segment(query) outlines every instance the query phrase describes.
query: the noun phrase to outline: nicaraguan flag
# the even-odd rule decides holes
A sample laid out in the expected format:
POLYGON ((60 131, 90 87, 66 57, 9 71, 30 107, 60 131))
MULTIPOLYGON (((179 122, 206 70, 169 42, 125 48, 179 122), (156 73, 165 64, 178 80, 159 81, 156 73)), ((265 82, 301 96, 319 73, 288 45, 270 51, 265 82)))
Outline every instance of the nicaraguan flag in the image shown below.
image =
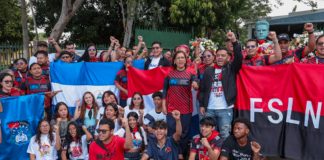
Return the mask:
MULTIPOLYGON (((52 88, 53 91, 62 90, 62 92, 58 93, 53 99, 53 103, 54 105, 59 102, 65 102, 69 106, 70 112, 73 115, 76 103, 77 100, 81 100, 84 92, 89 91, 93 93, 96 99, 98 104, 101 105, 101 100, 102 96, 105 91, 110 90, 115 93, 118 97, 119 93, 118 88, 114 85, 115 78, 118 72, 123 66, 123 62, 99 62, 93 63, 89 62, 71 63, 55 62, 50 64, 50 73, 52 88)), ((144 69, 144 60, 137 60, 133 62, 133 66, 140 69, 144 69)))
POLYGON ((3 110, 0 114, 1 128, 0 134, 2 141, 0 144, 0 160, 24 160, 29 159, 29 155, 27 152, 28 145, 31 138, 35 133, 37 129, 37 125, 42 118, 44 113, 44 94, 32 94, 30 95, 13 97, 1 98, 0 101, 3 110))

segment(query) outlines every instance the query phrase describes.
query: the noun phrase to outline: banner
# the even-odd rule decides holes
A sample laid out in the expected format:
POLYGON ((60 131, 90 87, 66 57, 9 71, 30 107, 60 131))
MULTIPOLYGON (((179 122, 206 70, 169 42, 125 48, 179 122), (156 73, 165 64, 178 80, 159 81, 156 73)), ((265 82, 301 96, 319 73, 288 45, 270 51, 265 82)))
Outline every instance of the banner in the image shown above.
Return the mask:
MULTIPOLYGON (((103 62, 89 63, 87 62, 73 63, 55 62, 50 64, 50 74, 52 89, 53 91, 62 90, 62 92, 59 92, 53 99, 53 103, 54 105, 59 102, 65 102, 69 107, 70 113, 73 115, 77 100, 81 100, 84 92, 89 91, 93 93, 95 97, 98 104, 101 105, 101 99, 105 91, 110 90, 115 93, 118 98, 119 92, 117 88, 114 83, 116 76, 118 72, 123 66, 122 62, 103 62)), ((144 68, 144 60, 137 60, 133 62, 133 66, 141 69, 144 68)))
POLYGON ((2 142, 0 144, 0 160, 22 160, 29 159, 29 155, 27 152, 28 145, 31 138, 35 133, 37 129, 37 125, 42 118, 44 113, 44 94, 33 94, 31 95, 3 98, 0 99, 2 106, 3 111, 0 113, 2 142))
POLYGON ((252 137, 256 139, 262 146, 262 153, 267 156, 283 156, 288 158, 304 160, 313 159, 324 159, 323 147, 324 141, 324 111, 322 108, 322 103, 324 99, 324 65, 295 64, 284 65, 261 67, 255 67, 243 66, 237 78, 237 88, 238 92, 236 108, 240 117, 244 117, 250 120, 252 124, 252 137))

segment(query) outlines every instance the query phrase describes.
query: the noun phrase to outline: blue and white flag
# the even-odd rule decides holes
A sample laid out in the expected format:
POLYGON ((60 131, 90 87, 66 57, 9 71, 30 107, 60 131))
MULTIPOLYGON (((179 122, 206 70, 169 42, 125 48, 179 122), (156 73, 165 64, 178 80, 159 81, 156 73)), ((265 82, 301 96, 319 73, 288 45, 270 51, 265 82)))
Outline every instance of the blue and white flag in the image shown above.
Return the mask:
POLYGON ((1 135, 2 141, 0 144, 0 160, 22 160, 29 159, 29 155, 27 152, 28 145, 31 138, 35 133, 37 129, 37 125, 42 118, 44 113, 44 94, 33 94, 31 95, 21 96, 2 98, 0 98, 1 105, 3 110, 0 114, 1 126, 1 135))
MULTIPOLYGON (((114 82, 117 74, 119 70, 121 70, 123 66, 123 62, 99 62, 93 63, 89 62, 71 63, 55 62, 50 64, 50 73, 52 88, 53 91, 62 90, 62 92, 58 93, 53 99, 53 104, 60 102, 65 102, 69 107, 70 113, 73 114, 76 105, 76 101, 82 99, 84 92, 89 91, 93 93, 95 97, 98 104, 101 105, 101 100, 102 96, 105 91, 109 90, 113 92, 118 96, 119 92, 114 82)), ((144 60, 137 60, 133 62, 133 66, 140 69, 144 69, 144 60)))

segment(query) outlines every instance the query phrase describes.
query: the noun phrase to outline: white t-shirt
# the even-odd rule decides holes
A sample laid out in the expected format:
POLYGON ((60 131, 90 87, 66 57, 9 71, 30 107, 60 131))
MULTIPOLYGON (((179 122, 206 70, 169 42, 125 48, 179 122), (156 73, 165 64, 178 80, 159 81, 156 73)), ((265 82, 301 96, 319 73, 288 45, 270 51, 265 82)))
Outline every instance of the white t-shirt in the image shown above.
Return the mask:
MULTIPOLYGON (((49 62, 53 62, 56 58, 56 53, 52 53, 48 54, 48 56, 49 62)), ((29 66, 34 63, 37 63, 37 57, 33 56, 31 56, 29 60, 29 66)))
POLYGON ((208 107, 206 108, 211 109, 226 109, 228 108, 226 100, 224 94, 221 78, 222 76, 222 70, 220 69, 215 69, 215 75, 214 80, 212 85, 211 90, 209 97, 208 107))
POLYGON ((153 69, 157 67, 158 67, 159 62, 161 58, 161 56, 157 57, 158 58, 154 57, 153 57, 150 64, 149 65, 148 69, 151 70, 149 69, 153 69))
POLYGON ((145 124, 143 125, 148 125, 151 121, 149 117, 151 117, 155 120, 153 121, 157 121, 162 120, 166 122, 166 115, 162 113, 164 112, 157 113, 155 110, 156 109, 153 109, 150 111, 146 114, 145 114, 143 123, 145 124))
POLYGON ((53 140, 52 144, 51 145, 48 136, 49 135, 44 135, 42 134, 40 138, 41 147, 36 141, 35 143, 36 135, 32 137, 28 146, 27 153, 32 154, 36 156, 36 160, 52 160, 57 159, 57 152, 55 146, 55 135, 53 134, 54 139, 53 140))
MULTIPOLYGON (((80 159, 87 160, 89 159, 88 154, 88 150, 86 138, 86 135, 83 135, 81 138, 81 144, 79 143, 74 142, 70 143, 69 151, 67 151, 69 156, 69 159, 72 160, 76 160, 80 159)), ((67 149, 67 146, 65 146, 66 148, 64 149, 67 149)))
MULTIPOLYGON (((143 142, 143 140, 144 137, 144 144, 147 145, 147 138, 146 133, 142 127, 140 127, 142 134, 143 138, 142 138, 139 132, 138 131, 134 133, 131 134, 133 139, 133 149, 137 149, 140 148, 143 142)), ((120 128, 116 133, 113 134, 116 135, 120 137, 125 138, 125 130, 124 128, 120 128)))

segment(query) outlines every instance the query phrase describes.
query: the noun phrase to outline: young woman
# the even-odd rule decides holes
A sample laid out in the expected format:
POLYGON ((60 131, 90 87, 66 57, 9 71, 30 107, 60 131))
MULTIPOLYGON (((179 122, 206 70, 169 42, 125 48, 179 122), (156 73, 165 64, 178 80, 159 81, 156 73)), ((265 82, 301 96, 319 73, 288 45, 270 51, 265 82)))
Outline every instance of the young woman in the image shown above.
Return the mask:
MULTIPOLYGON (((125 159, 130 160, 139 160, 141 157, 142 152, 144 151, 145 147, 147 144, 147 139, 146 134, 143 128, 143 127, 140 126, 138 120, 139 119, 138 114, 134 112, 130 112, 127 116, 129 126, 132 134, 133 148, 129 149, 128 151, 124 153, 125 157, 125 159)), ((124 128, 120 128, 115 134, 121 137, 125 137, 125 130, 124 128)))
POLYGON ((91 43, 90 43, 85 50, 84 54, 82 55, 78 61, 79 62, 100 62, 100 60, 101 59, 97 58, 97 52, 98 52, 96 47, 95 44, 91 43))
POLYGON ((67 125, 68 130, 66 134, 65 142, 63 145, 63 147, 61 155, 62 160, 68 160, 66 159, 73 160, 80 160, 80 159, 84 160, 88 160, 88 149, 85 135, 82 135, 82 131, 81 130, 78 126, 76 122, 72 121, 67 125))
POLYGON ((187 62, 186 53, 182 51, 175 52, 173 59, 173 70, 169 73, 164 82, 163 97, 162 106, 163 104, 163 111, 167 116, 168 132, 168 136, 172 136, 176 130, 175 125, 176 127, 176 122, 171 113, 174 109, 180 111, 181 115, 182 134, 180 142, 180 147, 183 151, 187 151, 188 149, 189 134, 193 109, 192 99, 192 95, 191 88, 198 89, 198 86, 195 74, 191 71, 187 69, 187 62))
POLYGON ((133 95, 131 102, 131 104, 130 105, 125 107, 124 110, 124 115, 125 119, 130 112, 134 112, 138 114, 139 118, 139 121, 142 126, 143 122, 143 117, 145 114, 146 113, 144 104, 143 100, 143 96, 138 92, 135 92, 133 95))
MULTIPOLYGON (((114 132, 118 131, 121 127, 121 122, 123 117, 119 115, 119 108, 117 104, 113 103, 108 103, 110 104, 107 104, 105 108, 103 117, 101 118, 105 118, 113 120, 115 125, 114 132)), ((96 128, 98 129, 99 125, 99 122, 96 128)), ((97 133, 96 134, 97 136, 97 133)))
POLYGON ((23 93, 17 88, 13 87, 14 79, 13 81, 13 76, 11 74, 7 73, 4 73, 0 74, 0 98, 4 97, 15 96, 19 96, 23 93))
POLYGON ((115 79, 115 83, 116 87, 120 90, 120 102, 119 104, 123 107, 125 107, 127 104, 127 94, 128 96, 127 83, 128 79, 127 77, 128 67, 132 66, 133 60, 132 56, 128 56, 130 57, 126 57, 124 61, 124 65, 123 69, 118 72, 116 77, 115 79))
MULTIPOLYGON (((102 105, 99 109, 97 116, 97 120, 99 121, 104 115, 105 108, 109 103, 113 103, 118 105, 118 101, 117 97, 112 91, 108 90, 109 91, 105 91, 103 94, 102 99, 102 105)), ((120 107, 119 105, 118 107, 120 107)))
POLYGON ((24 58, 19 58, 16 63, 17 69, 14 73, 16 83, 19 85, 15 87, 20 87, 21 84, 27 79, 28 73, 28 63, 26 59, 24 58))
POLYGON ((44 120, 41 120, 38 125, 36 133, 36 135, 31 138, 27 151, 28 152, 30 156, 30 160, 53 160, 57 159, 57 152, 60 148, 60 138, 58 133, 54 134, 52 133, 52 129, 48 121, 44 120))
POLYGON ((58 131, 61 139, 61 144, 64 144, 65 140, 65 137, 67 133, 68 127, 67 127, 70 120, 71 119, 70 116, 69 112, 68 107, 64 102, 60 102, 56 104, 55 108, 54 119, 51 120, 51 126, 57 126, 54 128, 59 128, 59 130, 57 131, 55 129, 55 133, 56 131, 57 133, 58 131))
POLYGON ((82 129, 85 133, 88 141, 92 140, 94 135, 97 122, 96 117, 98 110, 98 104, 96 103, 94 95, 90 92, 86 92, 83 94, 81 106, 78 106, 77 110, 75 112, 74 117, 77 121, 82 127, 82 129))

